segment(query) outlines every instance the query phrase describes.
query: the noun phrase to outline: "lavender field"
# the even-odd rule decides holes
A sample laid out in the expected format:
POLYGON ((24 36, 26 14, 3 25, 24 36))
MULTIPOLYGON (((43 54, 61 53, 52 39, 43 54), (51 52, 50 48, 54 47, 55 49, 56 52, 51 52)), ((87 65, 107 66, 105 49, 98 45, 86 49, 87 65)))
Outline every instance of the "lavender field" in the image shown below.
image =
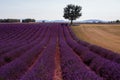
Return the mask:
POLYGON ((120 80, 120 55, 104 48, 94 45, 88 43, 77 38, 68 24, 64 23, 16 23, 12 24, 8 23, 9 24, 0 24, 0 80, 120 80))

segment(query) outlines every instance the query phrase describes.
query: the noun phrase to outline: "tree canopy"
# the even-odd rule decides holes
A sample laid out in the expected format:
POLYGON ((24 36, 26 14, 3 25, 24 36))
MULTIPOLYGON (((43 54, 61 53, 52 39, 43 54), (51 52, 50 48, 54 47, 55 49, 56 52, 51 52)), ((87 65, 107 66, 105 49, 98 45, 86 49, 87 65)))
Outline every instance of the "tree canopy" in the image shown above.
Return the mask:
POLYGON ((71 26, 73 24, 73 20, 75 20, 81 16, 82 16, 81 9, 82 11, 82 7, 77 5, 70 4, 68 5, 64 8, 64 13, 63 17, 66 19, 71 20, 71 26))

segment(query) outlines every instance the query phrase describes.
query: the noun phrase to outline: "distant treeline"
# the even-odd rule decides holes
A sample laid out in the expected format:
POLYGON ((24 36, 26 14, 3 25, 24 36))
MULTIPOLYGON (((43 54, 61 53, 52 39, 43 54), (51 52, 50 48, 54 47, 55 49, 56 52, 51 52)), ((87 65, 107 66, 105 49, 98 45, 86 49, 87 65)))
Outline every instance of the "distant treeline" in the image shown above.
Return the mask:
POLYGON ((110 23, 120 23, 120 20, 115 20, 117 21, 110 21, 110 23))
POLYGON ((23 20, 17 19, 0 19, 0 23, 14 23, 15 22, 20 23, 21 22, 26 23, 33 22, 37 22, 35 21, 37 20, 28 18, 26 19, 21 19, 23 20))
POLYGON ((13 22, 20 22, 20 19, 0 19, 1 24, 2 23, 13 22))
POLYGON ((35 22, 37 20, 33 19, 23 19, 22 22, 24 23, 28 22, 26 23, 31 22, 35 22))

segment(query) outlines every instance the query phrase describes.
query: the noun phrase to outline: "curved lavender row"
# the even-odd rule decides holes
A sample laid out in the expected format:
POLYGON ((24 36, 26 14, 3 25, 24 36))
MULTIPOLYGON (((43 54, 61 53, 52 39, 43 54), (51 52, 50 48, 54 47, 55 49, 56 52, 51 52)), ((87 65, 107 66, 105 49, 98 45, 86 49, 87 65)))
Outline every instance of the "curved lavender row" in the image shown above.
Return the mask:
MULTIPOLYGON (((16 41, 25 40, 25 38, 29 37, 30 36, 36 32, 37 30, 37 26, 36 28, 30 27, 28 27, 28 30, 24 32, 18 34, 14 37, 8 40, 8 42, 12 41, 16 41), (34 30, 35 30, 35 31, 34 32, 34 30), (32 32, 34 33, 31 33, 32 32), (28 37, 26 37, 26 36, 27 36, 28 37)), ((21 41, 21 42, 22 42, 23 41, 21 41)))
MULTIPOLYGON (((2 47, 5 48, 7 46, 15 46, 13 45, 18 43, 18 45, 23 44, 28 42, 31 42, 33 40, 34 39, 31 39, 35 37, 33 36, 30 38, 29 37, 29 40, 24 41, 19 40, 13 41, 15 40, 11 41, 9 41, 11 42, 7 44, 3 43, 4 44, 6 44, 2 47), (28 41, 30 40, 31 40, 31 41, 28 41)), ((41 27, 40 27, 37 32, 36 34, 38 34, 41 29, 42 31, 41 27)), ((25 36, 28 37, 29 33, 28 35, 25 36)), ((29 32, 32 33, 32 32, 33 31, 29 32)), ((25 32, 24 34, 26 34, 25 32)), ((29 28, 28 27, 28 29, 29 29, 29 28)))
MULTIPOLYGON (((8 43, 7 46, 9 43, 13 43, 12 38, 10 38, 9 37, 10 41, 9 42, 5 40, 2 41, 5 41, 0 43, 3 43, 6 48, 5 42, 6 43, 7 42, 8 43)), ((27 33, 25 33, 26 31, 24 33, 24 31, 21 33, 16 33, 18 34, 14 33, 15 34, 17 35, 15 36, 13 38, 18 37, 18 35, 25 34, 27 33)), ((29 31, 29 28, 26 30, 29 31)), ((12 35, 11 34, 11 36, 12 36, 12 35)))
POLYGON ((23 54, 25 55, 23 55, 11 62, 5 65, 0 68, 0 79, 7 80, 15 80, 19 78, 22 74, 24 74, 29 67, 30 66, 31 66, 36 58, 41 52, 42 50, 43 52, 44 48, 47 44, 49 40, 50 34, 49 33, 51 32, 48 31, 45 37, 41 42, 41 43, 37 45, 30 50, 25 53, 23 54))
MULTIPOLYGON (((28 31, 25 32, 22 32, 16 35, 15 37, 12 37, 14 38, 17 37, 17 39, 15 39, 15 41, 14 40, 12 40, 12 38, 10 38, 9 42, 4 40, 4 42, 6 42, 9 43, 10 42, 11 43, 12 42, 14 44, 16 41, 17 43, 23 43, 23 42, 26 42, 26 41, 22 41, 22 40, 25 40, 31 37, 30 35, 32 33, 32 34, 35 34, 33 32, 36 29, 36 30, 40 28, 39 26, 36 26, 36 27, 35 26, 31 26, 29 27, 29 25, 24 26, 24 27, 28 27, 26 28, 28 31), (21 36, 18 36, 18 35, 22 35, 22 38, 21 38, 22 40, 19 39, 21 36), (23 37, 23 36, 25 36, 23 37), (32 32, 31 32, 32 31, 32 32), (29 33, 28 32, 29 32, 29 33)), ((19 27, 21 27, 21 31, 23 27, 23 25, 21 26, 18 25, 19 27)), ((16 28, 18 26, 16 25, 16 27, 13 28, 16 28)), ((27 42, 31 40, 27 40, 27 42)), ((16 34, 16 33, 13 33, 16 34)), ((5 43, 2 43, 5 44, 5 43)), ((15 45, 16 46, 16 44, 15 45)), ((6 46, 5 47, 6 48, 6 46)), ((12 27, 11 27, 12 28, 12 27)), ((33 40, 33 39, 32 40, 33 40)), ((12 45, 11 46, 12 46, 12 45)), ((14 45, 13 45, 14 46, 14 45)), ((2 49, 3 50, 3 49, 2 49)))
POLYGON ((39 27, 36 27, 35 30, 33 26, 32 29, 30 32, 30 33, 27 34, 26 32, 26 35, 24 34, 21 36, 13 40, 17 41, 15 40, 17 40, 21 42, 28 41, 28 39, 34 36, 35 33, 36 35, 37 30, 38 32, 39 27), (26 38, 26 36, 27 36, 27 37, 26 38))
MULTIPOLYGON (((40 25, 35 25, 35 24, 34 25, 31 25, 31 24, 10 24, 9 26, 8 24, 4 24, 3 27, 4 25, 8 27, 8 29, 7 29, 8 32, 10 31, 11 32, 11 28, 18 28, 19 31, 21 32, 17 34, 17 31, 16 34, 14 34, 8 37, 7 37, 9 39, 9 38, 12 38, 12 36, 13 36, 13 38, 18 36, 15 36, 17 34, 17 35, 21 33, 24 33, 21 30, 24 30, 25 29, 25 30, 30 30, 29 28, 36 28, 39 27, 40 25), (37 26, 35 27, 35 26, 37 26), (10 29, 10 30, 9 29, 10 29), (9 30, 9 31, 8 31, 9 30), (13 35, 14 35, 14 36, 13 35)), ((6 41, 4 40, 4 41, 6 41)), ((6 30, 5 30, 6 31, 6 30)), ((7 34, 8 35, 8 34, 7 34)), ((2 40, 3 40, 3 39, 2 40)))
MULTIPOLYGON (((34 29, 34 28, 37 28, 38 27, 39 28, 42 24, 37 24, 37 26, 36 25, 26 24, 26 26, 28 26, 28 29, 29 27, 34 29), (30 26, 31 26, 31 27, 30 26)), ((44 26, 47 26, 47 25, 44 25, 44 26)), ((28 41, 29 37, 28 38, 27 40, 28 41)), ((33 33, 33 31, 32 32, 33 33)), ((24 38, 23 38, 24 39, 24 38)))
POLYGON ((87 47, 92 51, 97 54, 98 54, 103 57, 115 62, 120 63, 120 54, 118 53, 116 53, 112 51, 106 49, 95 45, 90 44, 84 41, 78 39, 75 35, 70 28, 68 28, 70 33, 71 33, 72 38, 78 42, 78 43, 83 45, 87 47))
MULTIPOLYGON (((29 43, 35 39, 36 36, 37 36, 37 34, 39 35, 38 33, 40 33, 39 31, 38 33, 34 34, 35 36, 32 36, 31 38, 29 38, 29 40, 26 41, 20 41, 20 40, 19 41, 16 40, 16 41, 10 41, 13 42, 12 45, 8 45, 3 47, 3 48, 1 48, 0 53, 5 53, 7 51, 11 50, 11 49, 16 49, 17 47, 21 46, 21 45, 24 46, 25 44, 28 44, 28 41, 29 43), (25 42, 23 43, 23 42, 25 42), (24 43, 26 43, 24 44, 24 43)), ((42 29, 39 26, 38 28, 42 29)), ((33 29, 34 29, 34 26, 33 29)), ((26 37, 27 38, 28 36, 26 37)), ((37 27, 37 26, 36 26, 37 27)), ((29 29, 29 28, 28 28, 29 29)), ((33 33, 33 32, 32 32, 33 33)), ((25 33, 24 34, 25 34, 25 33)), ((3 43, 4 44, 4 43, 3 43)))
POLYGON ((80 56, 85 63, 87 65, 98 74, 103 77, 107 80, 119 80, 120 78, 120 74, 119 69, 120 71, 120 65, 118 65, 118 64, 105 59, 99 56, 94 54, 93 52, 89 51, 83 51, 85 52, 80 51, 78 55, 80 56))
MULTIPOLYGON (((49 25, 49 24, 41 24, 41 23, 40 24, 37 24, 37 23, 36 24, 16 24, 16 27, 20 28, 19 27, 23 27, 23 28, 26 27, 26 29, 28 29, 29 30, 29 28, 33 28, 33 29, 37 27, 39 28, 40 26, 46 26, 46 25, 49 25), (21 25, 23 25, 21 26, 21 25), (25 26, 23 27, 23 26, 25 26), (20 26, 19 25, 20 25, 20 26)), ((13 24, 10 24, 9 29, 11 27, 11 25, 13 25, 13 24)), ((6 23, 7 27, 9 26, 6 23)), ((13 36, 11 35, 10 37, 13 36)), ((4 24, 5 25, 5 24, 4 24)), ((51 24, 50 24, 51 25, 51 24)), ((14 27, 15 27, 15 26, 14 27)), ((6 42, 5 43, 6 43, 6 42)), ((8 43, 8 42, 7 43, 8 43)))
MULTIPOLYGON (((2 40, 5 42, 0 42, 0 47, 3 48, 9 45, 12 45, 13 43, 13 41, 10 42, 9 40, 9 42, 7 41, 2 40), (7 44, 6 45, 6 43, 7 43, 7 44)), ((14 34, 16 34, 15 32, 14 34)), ((10 37, 10 39, 11 39, 11 38, 10 37)))
MULTIPOLYGON (((10 39, 19 38, 19 36, 24 34, 24 33, 28 31, 29 33, 30 29, 28 28, 24 29, 26 30, 22 29, 25 31, 19 33, 15 33, 14 35, 7 37, 9 38, 1 39, 8 42, 9 42, 10 39)), ((19 27, 21 27, 20 25, 19 27)), ((20 28, 19 30, 21 30, 20 28)), ((17 26, 17 25, 16 24, 16 26, 17 26)))
POLYGON ((120 64, 120 54, 118 53, 113 52, 109 50, 103 48, 95 45, 91 45, 90 44, 89 49, 97 54, 98 54, 103 57, 115 62, 120 64))
POLYGON ((76 55, 75 54, 71 48, 69 47, 65 41, 63 34, 63 31, 61 29, 63 28, 61 28, 59 34, 59 36, 60 40, 59 38, 60 51, 61 55, 60 53, 61 57, 61 68, 63 72, 62 71, 63 79, 64 80, 104 80, 101 78, 92 71, 82 62, 80 58, 76 55))
MULTIPOLYGON (((28 42, 27 40, 26 43, 17 43, 12 46, 7 45, 9 46, 5 46, 5 48, 1 48, 0 52, 0 56, 1 55, 5 53, 16 49, 25 45, 28 45, 27 41, 28 42)), ((31 36, 30 41, 32 38, 31 36)), ((40 33, 39 31, 38 33, 40 33)), ((15 41, 14 40, 14 42, 15 42, 15 41)), ((17 42, 17 41, 16 40, 16 42, 17 42)), ((25 42, 25 41, 24 40, 24 42, 25 42)))
POLYGON ((17 32, 21 32, 25 30, 26 29, 28 29, 26 27, 17 25, 14 26, 10 25, 4 25, 6 24, 2 25, 0 23, 0 41, 3 40, 8 39, 15 35, 14 32, 17 34, 19 33, 17 32), (5 37, 5 39, 1 38, 4 37, 5 37), (21 28, 23 29, 20 29, 21 28), (1 35, 1 33, 2 33, 2 34, 1 35), (10 35, 11 35, 11 36, 10 37, 10 35))
MULTIPOLYGON (((18 44, 18 45, 21 45, 27 42, 22 42, 17 40, 16 41, 10 41, 10 43, 6 42, 1 44, 5 44, 3 46, 2 45, 0 47, 3 48, 3 49, 6 48, 7 46, 11 46, 12 47, 12 46, 17 46, 13 44, 18 44), (7 43, 7 44, 6 44, 7 43)), ((32 37, 30 38, 31 41, 32 37)), ((25 33, 24 33, 25 34, 25 33)), ((28 42, 28 41, 27 41, 28 42)))
POLYGON ((3 44, 6 46, 1 47, 0 50, 0 55, 1 55, 9 51, 11 51, 11 49, 15 49, 20 46, 24 44, 22 42, 21 44, 17 42, 16 44, 16 42, 12 42, 12 44, 10 45, 8 44, 7 43, 8 42, 4 43, 3 44), (7 44, 8 45, 6 45, 4 44, 7 44))
POLYGON ((27 74, 24 74, 22 78, 19 80, 53 80, 53 75, 55 67, 55 60, 54 62, 55 58, 54 60, 56 50, 57 36, 56 32, 54 31, 57 31, 57 28, 53 27, 51 27, 51 29, 54 28, 56 29, 50 31, 52 32, 50 41, 46 49, 44 49, 44 50, 41 55, 41 57, 40 55, 37 61, 34 65, 30 70, 25 73, 27 74))
POLYGON ((77 41, 79 44, 83 44, 82 45, 87 47, 87 46, 91 45, 91 44, 82 40, 78 39, 74 33, 73 33, 72 29, 68 26, 67 26, 70 33, 73 39, 77 41))
MULTIPOLYGON (((42 32, 41 33, 40 35, 39 33, 39 38, 33 42, 29 43, 31 44, 26 44, 23 46, 9 52, 4 54, 1 56, 0 57, 0 66, 4 65, 5 64, 10 62, 21 55, 22 55, 27 51, 31 49, 33 47, 40 43, 43 38, 44 38, 47 27, 44 27, 42 32)), ((47 34, 47 33, 46 32, 46 34, 47 34)))
POLYGON ((92 52, 87 48, 81 45, 78 45, 77 42, 74 41, 70 35, 70 34, 67 27, 64 27, 64 34, 66 38, 67 43, 74 49, 74 52, 75 50, 77 54, 78 52, 78 54, 87 65, 98 74, 102 77, 103 77, 107 80, 120 80, 120 74, 119 69, 120 71, 120 65, 114 62, 113 62, 101 57, 98 55, 92 52))

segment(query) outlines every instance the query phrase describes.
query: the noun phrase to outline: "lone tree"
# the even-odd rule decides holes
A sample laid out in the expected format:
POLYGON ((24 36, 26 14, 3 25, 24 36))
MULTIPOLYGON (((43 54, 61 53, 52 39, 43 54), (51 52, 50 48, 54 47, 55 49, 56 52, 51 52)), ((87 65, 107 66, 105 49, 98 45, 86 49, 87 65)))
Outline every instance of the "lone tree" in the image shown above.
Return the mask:
POLYGON ((63 17, 66 19, 72 20, 71 21, 71 26, 73 24, 73 20, 75 20, 81 16, 82 16, 81 9, 82 11, 82 7, 80 6, 70 4, 68 5, 64 8, 64 13, 63 17))

